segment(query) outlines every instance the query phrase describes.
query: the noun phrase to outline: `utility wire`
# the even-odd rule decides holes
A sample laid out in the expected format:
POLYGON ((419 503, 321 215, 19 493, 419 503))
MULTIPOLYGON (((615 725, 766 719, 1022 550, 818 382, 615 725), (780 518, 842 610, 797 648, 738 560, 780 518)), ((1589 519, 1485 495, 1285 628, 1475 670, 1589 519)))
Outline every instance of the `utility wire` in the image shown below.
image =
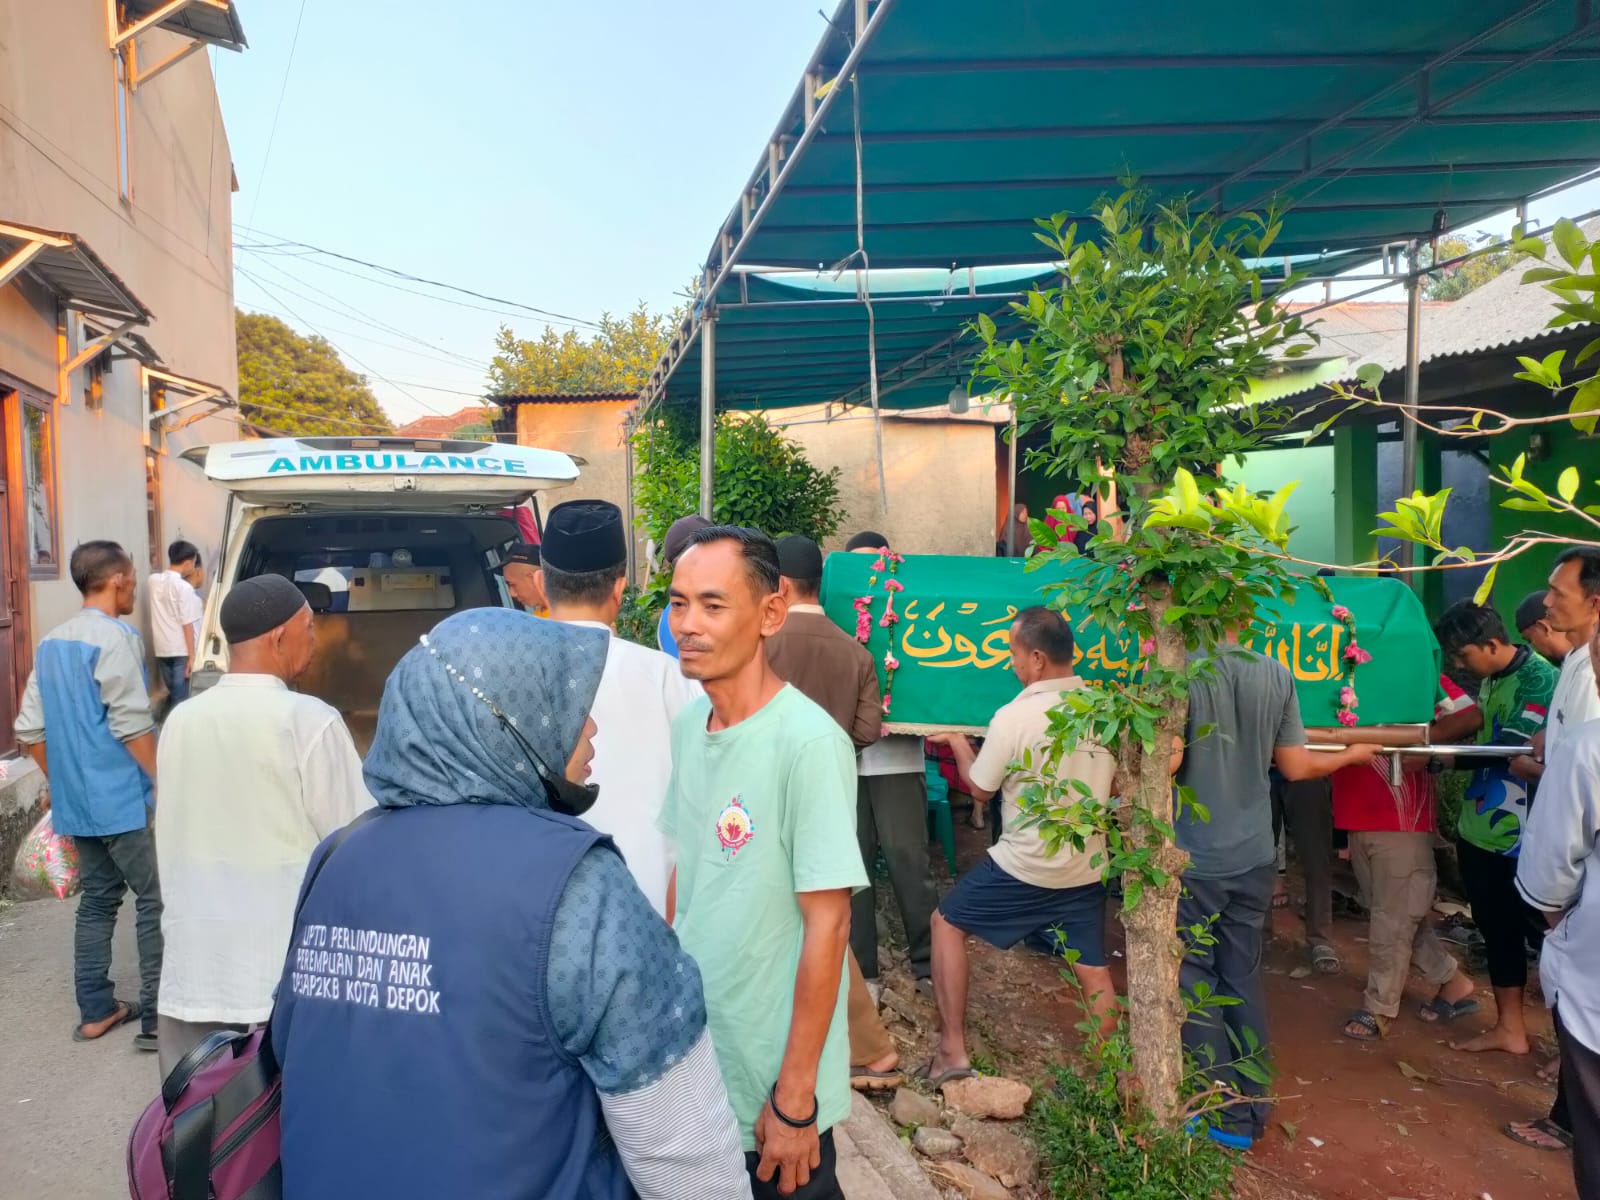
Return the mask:
MULTIPOLYGON (((418 406, 440 416, 448 415, 438 408, 424 402, 386 376, 371 367, 352 353, 334 346, 340 353, 380 380, 388 384, 418 406)), ((236 267, 237 270, 276 302, 284 307, 297 320, 315 332, 320 332, 315 325, 299 314, 260 279, 241 267, 236 267)))
MULTIPOLYGON (((235 241, 236 249, 247 250, 262 257, 293 258, 317 267, 398 292, 418 296, 439 303, 505 317, 524 317, 525 313, 471 303, 400 285, 376 278, 368 273, 353 271, 322 261, 313 253, 301 253, 279 248, 235 241)), ((548 323, 566 326, 575 330, 594 326, 591 322, 581 322, 577 319, 560 319, 546 317, 548 323)))
POLYGON ((284 290, 326 310, 372 328, 401 338, 426 348, 436 356, 442 355, 481 370, 484 366, 481 361, 438 345, 398 327, 376 319, 354 305, 290 272, 279 265, 270 261, 260 263, 293 282, 323 296, 334 304, 325 303, 285 285, 284 290))
POLYGON ((299 8, 288 57, 286 63, 262 161, 251 206, 251 221, 253 221, 264 187, 278 123, 285 97, 305 11, 307 0, 300 0, 299 8))
POLYGON ((248 225, 238 226, 256 236, 278 239, 279 246, 266 248, 296 247, 321 255, 368 268, 396 278, 469 296, 480 300, 555 320, 599 329, 599 323, 506 299, 420 276, 355 257, 283 237, 248 225))

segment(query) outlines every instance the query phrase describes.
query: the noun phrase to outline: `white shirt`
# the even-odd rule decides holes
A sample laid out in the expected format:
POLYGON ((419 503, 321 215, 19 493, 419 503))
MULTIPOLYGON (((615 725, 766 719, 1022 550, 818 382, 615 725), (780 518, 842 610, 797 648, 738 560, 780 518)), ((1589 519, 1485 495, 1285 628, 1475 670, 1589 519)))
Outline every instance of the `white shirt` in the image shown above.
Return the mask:
MULTIPOLYGON (((1597 692, 1593 664, 1586 642, 1571 650, 1562 663, 1545 728, 1544 759, 1549 764, 1557 747, 1579 727, 1592 720, 1600 719, 1600 692, 1597 692)), ((1542 798, 1549 786, 1541 779, 1540 792, 1542 798)))
POLYGON ((148 583, 150 621, 153 653, 158 658, 189 658, 189 652, 184 636, 184 627, 199 624, 203 614, 202 605, 197 592, 177 571, 171 569, 151 576, 148 583))
POLYGON ((617 637, 603 623, 571 620, 573 625, 606 630, 611 636, 606 662, 591 712, 597 728, 590 781, 599 787, 598 800, 582 819, 614 841, 639 886, 656 911, 665 917, 667 889, 672 863, 669 842, 656 826, 672 773, 671 723, 685 706, 704 693, 699 683, 684 677, 675 658, 617 637))
MULTIPOLYGON (((1544 939, 1540 965, 1542 989, 1548 1004, 1557 1008, 1563 1028, 1592 1052, 1600 1052, 1600 863, 1595 859, 1600 835, 1600 721, 1591 721, 1567 733, 1548 760, 1538 799, 1526 816, 1515 881, 1525 901, 1545 912, 1566 914, 1544 939), (1558 788, 1559 802, 1547 791, 1553 783, 1558 788)), ((1573 652, 1587 657, 1586 646, 1573 652)))
POLYGON ((884 775, 907 774, 924 774, 924 759, 923 740, 920 736, 900 734, 885 734, 876 742, 863 748, 858 755, 858 775, 865 777, 884 775))
MULTIPOLYGON (((998 793, 1002 802, 1002 834, 988 853, 1008 875, 1039 888, 1070 889, 1100 882, 1102 869, 1094 860, 1105 853, 1104 838, 1098 834, 1089 834, 1080 852, 1065 844, 1052 851, 1037 826, 1028 825, 1020 803, 1029 784, 1036 781, 1038 768, 1012 770, 1012 763, 1043 763, 1051 740, 1049 712, 1060 705, 1062 694, 1085 686, 1078 676, 1041 680, 1025 688, 1018 697, 997 711, 986 730, 984 744, 968 773, 971 782, 979 788, 998 793)), ((1081 780, 1101 804, 1109 800, 1117 763, 1111 754, 1093 743, 1080 743, 1070 754, 1063 754, 1054 776, 1061 781, 1081 780)), ((1058 803, 1071 805, 1078 798, 1072 790, 1058 803)))
POLYGON ((161 734, 157 756, 159 785, 155 829, 164 905, 162 928, 165 944, 157 1010, 182 1021, 252 1024, 268 1019, 290 939, 293 911, 308 862, 319 841, 374 805, 362 779, 360 759, 339 712, 315 697, 290 691, 279 679, 266 675, 226 674, 210 689, 175 709, 161 734))

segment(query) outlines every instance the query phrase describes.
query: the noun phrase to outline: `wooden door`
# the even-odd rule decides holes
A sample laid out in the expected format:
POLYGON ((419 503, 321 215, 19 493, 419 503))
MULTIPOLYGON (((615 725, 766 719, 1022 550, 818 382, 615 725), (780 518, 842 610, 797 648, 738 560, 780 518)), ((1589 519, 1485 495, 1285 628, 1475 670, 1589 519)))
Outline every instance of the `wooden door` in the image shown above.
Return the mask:
POLYGON ((19 568, 15 552, 23 543, 16 524, 22 518, 20 496, 13 496, 11 486, 21 431, 20 422, 20 398, 15 391, 0 390, 6 453, 0 453, 0 756, 16 751, 14 724, 27 671, 32 664, 27 615, 27 573, 19 568))

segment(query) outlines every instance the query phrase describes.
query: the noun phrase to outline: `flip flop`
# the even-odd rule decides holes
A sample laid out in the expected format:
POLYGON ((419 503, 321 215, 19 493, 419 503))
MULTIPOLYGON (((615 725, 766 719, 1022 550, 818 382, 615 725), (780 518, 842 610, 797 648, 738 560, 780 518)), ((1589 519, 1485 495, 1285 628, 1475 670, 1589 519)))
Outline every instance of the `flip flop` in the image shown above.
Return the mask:
POLYGON ((904 1074, 898 1069, 881 1071, 865 1066, 851 1068, 850 1085, 856 1091, 870 1091, 889 1090, 900 1087, 904 1081, 904 1074))
POLYGON ((113 1030, 134 1020, 141 1016, 141 1008, 137 1003, 118 1000, 114 1000, 115 1007, 112 1015, 116 1015, 118 1009, 122 1010, 121 1015, 99 1035, 86 1035, 83 1031, 85 1022, 74 1026, 72 1036, 75 1042, 88 1042, 99 1040, 107 1035, 113 1030))
POLYGON ((969 1067, 960 1067, 950 1068, 936 1075, 932 1074, 932 1059, 914 1071, 915 1077, 925 1081, 935 1090, 942 1088, 947 1083, 962 1079, 979 1077, 979 1072, 969 1067))
POLYGON ((1478 1012, 1480 1007, 1476 999, 1469 997, 1453 1003, 1438 997, 1420 1006, 1418 1016, 1423 1022, 1432 1024, 1447 1023, 1464 1016, 1478 1012))
POLYGON ((1341 1031, 1344 1037, 1358 1041, 1378 1041, 1387 1035, 1387 1021, 1368 1010, 1362 1010, 1350 1015, 1341 1031), (1365 1032, 1351 1033, 1351 1026, 1357 1026, 1365 1032))
POLYGON ((1573 1135, 1546 1117, 1534 1121, 1522 1123, 1510 1123, 1503 1127, 1503 1133, 1513 1141, 1533 1149, 1554 1152, 1558 1150, 1570 1150, 1573 1143, 1573 1135), (1558 1143, 1558 1146, 1546 1145, 1530 1137, 1519 1129, 1519 1125, 1558 1143))

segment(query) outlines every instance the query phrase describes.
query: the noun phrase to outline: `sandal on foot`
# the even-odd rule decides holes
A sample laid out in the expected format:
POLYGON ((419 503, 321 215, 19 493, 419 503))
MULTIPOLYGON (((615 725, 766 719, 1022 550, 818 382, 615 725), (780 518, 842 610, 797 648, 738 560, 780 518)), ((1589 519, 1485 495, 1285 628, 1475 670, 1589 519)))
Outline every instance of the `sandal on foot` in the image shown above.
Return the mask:
POLYGON ((1320 973, 1329 975, 1338 974, 1342 968, 1342 963, 1336 948, 1323 942, 1311 946, 1311 958, 1313 967, 1320 973))
POLYGON ((86 1042, 99 1040, 117 1028, 128 1023, 142 1015, 138 1003, 115 1000, 113 1013, 108 1015, 116 1018, 101 1033, 91 1035, 84 1032, 85 1026, 96 1022, 85 1022, 74 1026, 72 1037, 75 1042, 86 1042))
POLYGON ((896 1089, 904 1083, 903 1073, 897 1068, 886 1070, 876 1070, 867 1066, 851 1068, 850 1084, 853 1089, 859 1091, 875 1091, 896 1089))
POLYGON ((1379 1040, 1388 1035, 1388 1020, 1366 1010, 1362 1010, 1353 1014, 1347 1020, 1342 1030, 1343 1036, 1355 1041, 1370 1041, 1379 1040), (1352 1027, 1358 1027, 1362 1032, 1352 1032, 1352 1027))
POLYGON ((970 1067, 953 1067, 937 1074, 932 1074, 933 1062, 931 1059, 914 1071, 915 1077, 925 1081, 935 1090, 942 1088, 945 1084, 960 1079, 979 1077, 979 1073, 970 1067))
POLYGON ((1418 1017, 1424 1022, 1434 1024, 1447 1023, 1479 1011, 1480 1005, 1476 999, 1469 997, 1453 1003, 1437 996, 1419 1007, 1418 1017))
POLYGON ((1572 1149, 1573 1135, 1548 1118, 1542 1118, 1531 1122, 1510 1123, 1503 1127, 1503 1133, 1513 1141, 1533 1149, 1551 1151, 1572 1149), (1542 1138, 1559 1144, 1551 1145, 1538 1139, 1542 1138))

